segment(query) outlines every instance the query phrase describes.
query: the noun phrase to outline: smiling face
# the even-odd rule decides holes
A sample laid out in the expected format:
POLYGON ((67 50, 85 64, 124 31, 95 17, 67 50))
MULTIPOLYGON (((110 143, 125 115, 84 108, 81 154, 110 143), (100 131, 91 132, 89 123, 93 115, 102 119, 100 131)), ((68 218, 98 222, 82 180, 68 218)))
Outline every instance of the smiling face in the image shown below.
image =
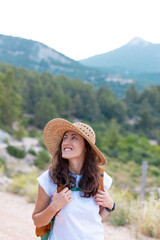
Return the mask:
POLYGON ((70 131, 69 131, 64 134, 61 147, 62 153, 62 157, 69 160, 75 160, 84 161, 85 155, 85 142, 83 137, 77 133, 70 131))

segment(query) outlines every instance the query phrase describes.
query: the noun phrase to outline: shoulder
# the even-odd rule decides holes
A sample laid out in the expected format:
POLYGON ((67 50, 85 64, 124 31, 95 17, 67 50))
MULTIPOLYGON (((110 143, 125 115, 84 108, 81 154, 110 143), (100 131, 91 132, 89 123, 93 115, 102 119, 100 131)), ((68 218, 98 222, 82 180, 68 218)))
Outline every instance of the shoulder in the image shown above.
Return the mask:
POLYGON ((44 172, 37 178, 38 183, 39 182, 43 181, 47 182, 51 181, 50 175, 49 174, 49 170, 48 170, 44 172))
POLYGON ((47 195, 49 195, 51 197, 54 191, 55 191, 57 187, 56 183, 55 185, 49 174, 49 170, 48 170, 44 172, 37 178, 37 180, 38 182, 42 188, 43 188, 47 195))
POLYGON ((112 178, 104 171, 103 177, 104 189, 107 190, 111 187, 112 182, 112 178))

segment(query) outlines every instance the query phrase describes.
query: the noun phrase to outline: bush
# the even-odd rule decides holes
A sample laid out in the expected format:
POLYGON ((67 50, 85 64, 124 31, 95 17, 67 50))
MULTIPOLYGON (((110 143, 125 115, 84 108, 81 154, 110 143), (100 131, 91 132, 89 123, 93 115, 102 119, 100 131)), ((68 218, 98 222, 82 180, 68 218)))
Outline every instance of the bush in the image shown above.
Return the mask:
POLYGON ((126 205, 118 205, 118 209, 117 207, 116 212, 113 212, 110 221, 114 226, 124 226, 130 222, 129 215, 129 210, 126 205))
POLYGON ((46 149, 46 147, 44 143, 43 136, 43 135, 42 133, 39 137, 39 142, 41 146, 45 149, 46 149))
POLYGON ((44 169, 47 163, 49 163, 50 159, 50 156, 47 150, 44 150, 40 151, 38 155, 35 159, 34 162, 35 166, 36 166, 40 169, 44 169))
POLYGON ((5 158, 4 157, 0 157, 0 172, 6 172, 7 168, 5 158))
POLYGON ((35 151, 33 149, 29 149, 28 153, 29 153, 35 156, 37 155, 35 151))
POLYGON ((10 184, 9 185, 7 190, 13 193, 20 195, 26 195, 29 202, 35 202, 37 194, 37 181, 36 179, 38 176, 39 175, 37 169, 33 169, 27 174, 19 174, 13 177, 12 179, 12 183, 10 184))
POLYGON ((114 225, 117 226, 123 226, 129 223, 130 223, 130 203, 132 199, 133 201, 133 196, 129 193, 126 191, 115 189, 113 186, 112 188, 111 195, 116 203, 115 211, 106 218, 114 225))
POLYGON ((25 156, 25 152, 22 150, 14 146, 11 146, 11 145, 7 147, 7 150, 9 154, 17 158, 24 158, 25 156))
POLYGON ((160 176, 160 173, 159 169, 155 166, 149 166, 148 169, 148 174, 150 177, 155 176, 157 177, 160 176))
POLYGON ((37 198, 37 194, 38 190, 37 185, 36 186, 30 185, 27 187, 27 194, 26 192, 27 201, 31 203, 35 203, 37 198))
POLYGON ((29 134, 29 137, 35 138, 39 136, 39 134, 37 130, 38 129, 34 129, 30 130, 28 134, 29 134))
POLYGON ((14 136, 16 139, 20 139, 24 138, 27 134, 26 130, 25 129, 22 125, 20 125, 18 130, 16 132, 15 130, 14 136))
POLYGON ((20 195, 25 195, 27 182, 25 181, 27 180, 25 175, 23 174, 18 174, 17 176, 13 177, 12 182, 9 186, 8 189, 10 192, 20 195))
POLYGON ((9 144, 9 139, 6 137, 4 140, 5 143, 8 144, 9 144))

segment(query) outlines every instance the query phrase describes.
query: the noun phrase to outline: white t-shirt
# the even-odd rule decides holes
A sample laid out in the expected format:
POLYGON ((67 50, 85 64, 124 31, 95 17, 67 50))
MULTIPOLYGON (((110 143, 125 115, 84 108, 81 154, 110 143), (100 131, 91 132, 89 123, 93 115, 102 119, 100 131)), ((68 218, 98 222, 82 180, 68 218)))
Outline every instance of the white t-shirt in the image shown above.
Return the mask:
MULTIPOLYGON (((60 211, 56 216, 52 232, 50 236, 50 240, 104 240, 103 225, 101 221, 101 217, 99 213, 99 207, 96 203, 93 197, 87 198, 81 197, 79 191, 72 191, 72 201, 62 209, 60 211)), ((41 175, 37 178, 40 185, 51 199, 54 192, 57 188, 57 186, 52 180, 49 174, 48 170, 41 175)), ((112 178, 104 171, 103 183, 104 181, 104 189, 107 190, 109 189, 112 183, 112 178)), ((78 183, 81 177, 80 175, 74 175, 76 178, 76 186, 78 186, 78 183)))

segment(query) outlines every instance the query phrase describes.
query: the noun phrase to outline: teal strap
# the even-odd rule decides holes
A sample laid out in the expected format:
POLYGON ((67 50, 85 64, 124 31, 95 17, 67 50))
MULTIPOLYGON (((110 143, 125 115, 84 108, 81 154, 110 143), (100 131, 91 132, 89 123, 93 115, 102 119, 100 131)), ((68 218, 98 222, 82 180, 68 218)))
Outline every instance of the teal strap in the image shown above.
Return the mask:
POLYGON ((45 235, 41 236, 41 240, 48 240, 50 233, 46 233, 45 235))
POLYGON ((77 187, 69 189, 72 191, 81 191, 81 188, 77 187))
POLYGON ((54 216, 51 221, 51 231, 53 228, 54 223, 55 219, 55 216, 54 216))
POLYGON ((54 220, 55 222, 55 216, 54 216, 51 221, 51 227, 50 231, 49 240, 50 240, 52 229, 53 231, 54 220))
POLYGON ((55 217, 56 216, 54 216, 51 221, 50 224, 51 222, 51 227, 50 232, 45 234, 46 235, 41 236, 41 240, 49 240, 50 238, 50 234, 52 231, 54 223, 55 217))

